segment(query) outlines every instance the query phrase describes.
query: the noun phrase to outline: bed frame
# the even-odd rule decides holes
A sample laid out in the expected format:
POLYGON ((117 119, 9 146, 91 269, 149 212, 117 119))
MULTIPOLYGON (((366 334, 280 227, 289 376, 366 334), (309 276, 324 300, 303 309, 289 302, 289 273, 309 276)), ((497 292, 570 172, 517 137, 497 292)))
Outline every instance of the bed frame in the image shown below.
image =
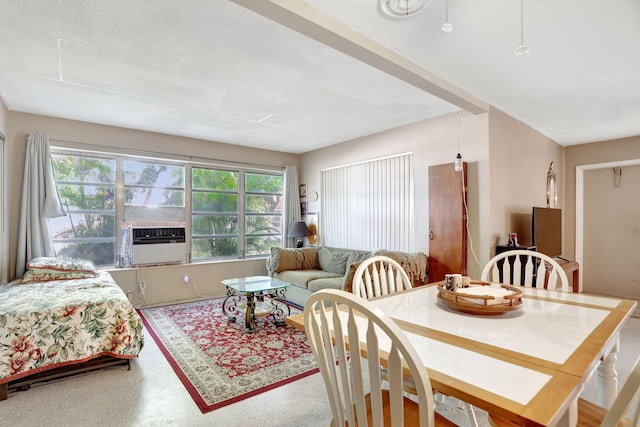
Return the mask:
POLYGON ((7 400, 9 391, 25 391, 31 388, 33 384, 49 382, 59 379, 70 377, 87 373, 94 371, 117 366, 126 366, 128 371, 131 369, 130 358, 116 358, 111 356, 105 355, 81 363, 68 365, 29 375, 0 385, 0 401, 7 400))

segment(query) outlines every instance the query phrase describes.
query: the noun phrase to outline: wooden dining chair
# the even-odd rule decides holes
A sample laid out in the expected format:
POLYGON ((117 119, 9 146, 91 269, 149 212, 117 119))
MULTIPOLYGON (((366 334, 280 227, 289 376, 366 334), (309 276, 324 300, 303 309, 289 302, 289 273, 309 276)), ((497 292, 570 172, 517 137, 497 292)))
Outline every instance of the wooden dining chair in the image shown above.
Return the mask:
POLYGON ((352 288, 352 292, 356 295, 366 299, 413 288, 411 282, 406 272, 400 264, 392 258, 384 256, 373 256, 361 262, 354 275, 352 288))
POLYGON ((539 289, 560 290, 566 292, 571 292, 568 277, 560 265, 552 258, 539 252, 527 250, 511 250, 496 255, 486 264, 481 274, 481 280, 486 281, 530 287, 535 287, 539 289))
MULTIPOLYGON (((354 294, 366 299, 411 289, 412 285, 407 273, 399 263, 390 257, 382 256, 373 256, 360 263, 354 275, 352 290, 354 294)), ((477 427, 478 423, 473 407, 465 402, 455 399, 453 402, 441 393, 436 393, 436 406, 448 411, 459 410, 468 418, 470 427, 477 427)), ((416 388, 411 378, 404 378, 404 388, 405 392, 412 395, 416 395, 416 388)), ((389 374, 386 368, 382 366, 381 373, 383 381, 389 381, 389 374)))
MULTIPOLYGON (((640 359, 638 359, 614 402, 609 410, 601 407, 582 398, 578 398, 578 414, 577 427, 640 427, 640 359)), ((496 427, 512 427, 515 425, 504 419, 490 414, 489 417, 490 424, 496 427)))
POLYGON ((332 426, 350 426, 452 426, 456 425, 434 411, 434 400, 428 374, 420 358, 398 325, 374 307, 366 300, 346 291, 326 289, 314 293, 307 301, 304 311, 305 331, 326 387, 333 418, 332 426), (403 395, 404 372, 409 373, 416 387, 415 401, 403 395), (387 366, 391 375, 388 387, 383 388, 380 368, 383 364, 387 366))

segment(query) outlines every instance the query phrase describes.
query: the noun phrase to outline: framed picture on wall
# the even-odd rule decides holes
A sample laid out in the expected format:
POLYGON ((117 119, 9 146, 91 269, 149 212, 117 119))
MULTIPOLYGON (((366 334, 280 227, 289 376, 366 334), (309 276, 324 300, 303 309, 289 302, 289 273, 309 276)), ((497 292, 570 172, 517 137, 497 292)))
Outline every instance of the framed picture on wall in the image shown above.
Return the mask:
POLYGON ((307 193, 307 184, 302 184, 300 185, 299 186, 299 196, 302 198, 306 197, 307 193))
POLYGON ((302 202, 300 203, 301 209, 301 214, 302 216, 306 216, 307 214, 307 202, 302 202))

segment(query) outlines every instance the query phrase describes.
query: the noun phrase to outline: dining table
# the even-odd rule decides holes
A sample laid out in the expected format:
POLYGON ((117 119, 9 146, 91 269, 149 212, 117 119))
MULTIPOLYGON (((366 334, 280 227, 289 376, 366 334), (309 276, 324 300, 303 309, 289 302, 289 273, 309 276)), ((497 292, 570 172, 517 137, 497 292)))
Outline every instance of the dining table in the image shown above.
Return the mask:
MULTIPOLYGON (((516 309, 499 314, 484 315, 462 312, 450 307, 439 295, 438 282, 370 299, 372 304, 398 324, 415 348, 428 372, 433 389, 521 425, 530 426, 575 426, 577 421, 577 401, 591 375, 597 375, 599 405, 608 408, 617 395, 618 385, 616 366, 620 330, 636 308, 637 301, 583 293, 572 293, 522 287, 522 304, 516 309)), ((303 313, 287 317, 286 323, 304 330, 303 313)))

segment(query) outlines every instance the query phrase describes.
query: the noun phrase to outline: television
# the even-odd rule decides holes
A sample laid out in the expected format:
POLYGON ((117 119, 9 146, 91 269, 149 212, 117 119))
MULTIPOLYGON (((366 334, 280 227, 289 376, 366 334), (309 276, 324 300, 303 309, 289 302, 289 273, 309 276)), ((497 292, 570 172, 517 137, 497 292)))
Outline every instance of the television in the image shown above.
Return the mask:
POLYGON ((551 257, 560 257, 562 254, 562 239, 561 216, 561 209, 555 208, 551 208, 533 207, 532 222, 532 244, 537 247, 537 251, 542 253, 551 257))

